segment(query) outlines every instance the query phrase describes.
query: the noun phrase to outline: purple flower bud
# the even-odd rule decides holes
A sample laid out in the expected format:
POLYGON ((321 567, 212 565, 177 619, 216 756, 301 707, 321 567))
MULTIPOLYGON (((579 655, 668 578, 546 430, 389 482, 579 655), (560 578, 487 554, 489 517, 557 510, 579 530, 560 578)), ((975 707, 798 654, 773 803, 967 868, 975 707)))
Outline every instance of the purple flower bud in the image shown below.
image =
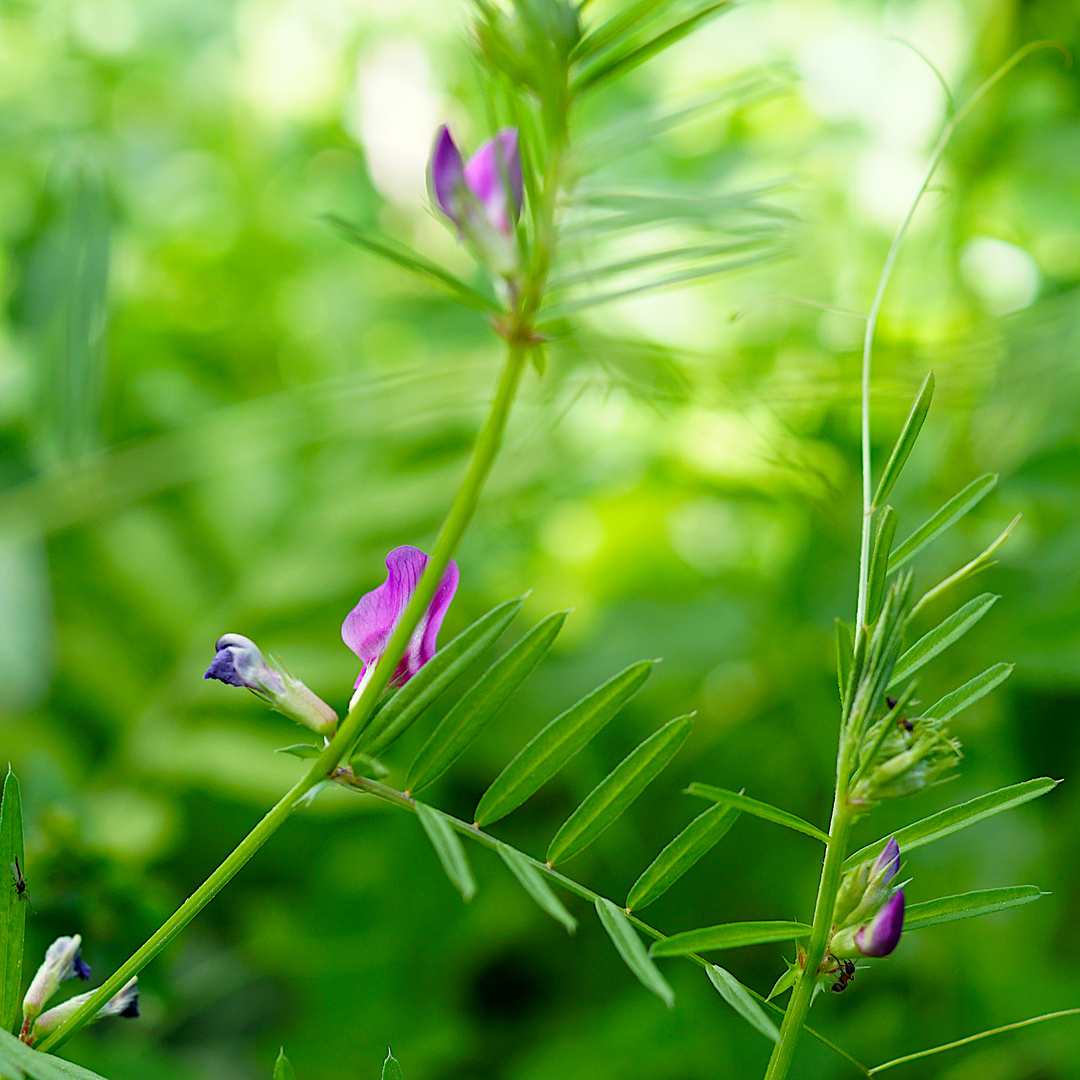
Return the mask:
POLYGON ((888 955, 894 950, 900 939, 903 925, 905 902, 903 891, 898 891, 885 903, 869 923, 860 928, 855 937, 855 943, 862 955, 869 957, 883 957, 888 955))
POLYGON ((286 671, 279 671, 269 666, 259 648, 248 638, 235 634, 226 634, 216 641, 216 654, 203 679, 217 679, 230 685, 249 689, 286 715, 324 736, 333 736, 337 722, 336 713, 306 686, 286 671))
POLYGON ((482 145, 466 164, 446 125, 438 130, 429 168, 429 182, 434 201, 445 216, 457 227, 459 239, 469 242, 489 269, 503 275, 511 274, 517 267, 518 253, 514 235, 514 223, 520 215, 525 195, 517 129, 504 129, 482 145))
MULTIPOLYGON (((358 689, 385 651, 429 561, 429 557, 415 547, 401 546, 391 551, 385 559, 389 577, 381 586, 363 596, 346 618, 341 628, 344 643, 364 662, 355 684, 358 689)), ((459 573, 456 564, 450 561, 429 605, 421 618, 391 679, 391 685, 400 686, 410 679, 436 653, 438 632, 458 585, 459 573)))
POLYGON ((890 838, 886 846, 873 863, 869 875, 872 880, 880 877, 880 883, 884 884, 890 881, 895 876, 899 869, 900 855, 899 847, 894 835, 890 838))
POLYGON ((216 679, 233 686, 244 687, 261 694, 284 692, 284 684, 280 673, 269 667, 258 647, 249 639, 237 634, 227 634, 218 639, 215 646, 216 654, 203 679, 216 679))
POLYGON ((509 128, 501 131, 481 146, 464 167, 464 181, 469 190, 476 198, 491 224, 503 235, 508 236, 514 231, 510 213, 512 207, 514 222, 519 217, 523 202, 523 175, 518 143, 518 129, 509 128))

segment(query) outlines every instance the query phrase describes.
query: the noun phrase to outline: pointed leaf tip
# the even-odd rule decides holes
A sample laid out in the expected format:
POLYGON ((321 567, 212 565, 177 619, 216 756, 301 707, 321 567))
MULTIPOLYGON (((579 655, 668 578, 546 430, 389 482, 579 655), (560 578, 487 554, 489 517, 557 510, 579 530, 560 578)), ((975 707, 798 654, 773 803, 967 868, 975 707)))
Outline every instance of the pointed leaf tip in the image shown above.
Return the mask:
POLYGON ((661 998, 669 1008, 674 1008, 674 993, 646 951, 639 937, 623 911, 606 898, 598 897, 595 902, 595 907, 600 920, 621 957, 631 971, 647 989, 661 998))

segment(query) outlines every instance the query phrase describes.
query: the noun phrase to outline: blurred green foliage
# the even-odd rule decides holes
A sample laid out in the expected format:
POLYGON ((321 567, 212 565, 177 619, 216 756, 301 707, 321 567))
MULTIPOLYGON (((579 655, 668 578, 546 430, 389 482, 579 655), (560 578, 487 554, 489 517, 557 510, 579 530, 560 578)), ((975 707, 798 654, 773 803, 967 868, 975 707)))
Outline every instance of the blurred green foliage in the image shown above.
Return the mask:
MULTIPOLYGON (((118 964, 192 890, 304 767, 272 750, 297 739, 285 720, 200 678, 220 632, 249 634, 340 709, 350 695, 356 662, 338 639, 339 623, 397 543, 430 544, 481 413, 498 357, 484 320, 346 245, 320 218, 330 212, 401 239, 465 276, 469 260, 425 207, 422 172, 434 126, 448 118, 470 146, 489 134, 481 83, 463 45, 467 5, 399 3, 391 11, 337 0, 4 0, 0 7, 0 290, 0 747, 22 779, 28 836, 24 871, 34 902, 27 967, 57 934, 80 932, 98 974, 118 964)), ((430 790, 434 803, 462 816, 510 756, 556 711, 630 661, 660 655, 665 661, 618 721, 496 833, 539 855, 564 817, 623 754, 666 719, 697 709, 695 733, 663 778, 568 871, 615 899, 701 806, 678 792, 692 779, 739 789, 823 824, 830 796, 837 715, 831 620, 854 609, 858 484, 856 390, 861 322, 877 271, 946 105, 933 73, 894 34, 931 56, 955 89, 973 86, 1021 43, 1048 36, 1077 51, 1075 13, 1065 0, 894 3, 764 0, 724 15, 592 100, 578 143, 612 186, 652 182, 679 191, 776 184, 769 201, 799 218, 786 260, 682 290, 616 300, 559 329, 547 375, 530 381, 477 521, 460 554, 463 581, 447 630, 529 587, 528 623, 559 607, 575 608, 554 653, 492 733, 430 790)), ((931 701, 997 660, 1016 661, 1014 677, 955 724, 967 755, 955 783, 885 808, 855 841, 993 787, 1047 773, 1071 780, 1044 800, 911 855, 910 900, 1029 880, 1053 893, 1028 909, 910 935, 890 961, 815 1007, 810 1022, 869 1063, 1077 1001, 1080 901, 1077 707, 1080 703, 1080 352, 1080 83, 1057 53, 1032 56, 967 121, 906 244, 879 330, 873 402, 879 464, 928 368, 938 381, 931 417, 893 498, 905 532, 981 471, 1001 473, 998 490, 915 566, 925 586, 964 563, 1021 510, 1025 518, 996 566, 970 587, 1004 594, 990 617, 925 674, 923 699, 931 701)), ((665 961, 678 1006, 670 1013, 628 975, 587 906, 566 900, 581 925, 574 939, 537 909, 494 856, 471 851, 480 891, 463 907, 413 817, 331 790, 294 818, 143 978, 143 1019, 85 1031, 67 1049, 73 1058, 117 1080, 266 1078, 282 1043, 302 1080, 376 1076, 389 1042, 410 1080, 705 1079, 759 1075, 769 1045, 724 1006, 697 968, 665 961)), ((812 840, 746 818, 648 914, 666 932, 724 921, 809 916, 819 853, 812 840)), ((1007 1080, 1080 1075, 1076 1021, 1062 1021, 919 1064, 910 1075, 1007 1080)), ((782 970, 774 945, 729 954, 736 976, 764 991, 782 970)), ((805 1039, 794 1076, 847 1076, 837 1058, 805 1039)), ((573 255, 594 254, 587 230, 573 255)))

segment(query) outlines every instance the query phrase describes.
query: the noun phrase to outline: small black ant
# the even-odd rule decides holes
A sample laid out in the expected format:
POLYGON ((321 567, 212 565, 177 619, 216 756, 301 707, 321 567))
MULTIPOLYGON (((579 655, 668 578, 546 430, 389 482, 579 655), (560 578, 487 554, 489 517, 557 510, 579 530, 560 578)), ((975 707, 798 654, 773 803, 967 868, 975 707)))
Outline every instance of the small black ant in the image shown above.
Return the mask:
POLYGON ((838 993, 843 992, 847 986, 854 978, 856 967, 853 961, 849 959, 838 962, 840 965, 840 971, 839 976, 836 982, 831 988, 833 992, 838 993))
MULTIPOLYGON (((898 728, 909 734, 914 730, 914 726, 913 722, 902 716, 897 718, 896 724, 898 728)), ((898 704, 898 700, 890 696, 886 696, 886 705, 890 711, 894 710, 898 704)))
POLYGON ((27 885, 17 857, 15 857, 10 866, 18 899, 30 902, 30 898, 27 892, 27 885))

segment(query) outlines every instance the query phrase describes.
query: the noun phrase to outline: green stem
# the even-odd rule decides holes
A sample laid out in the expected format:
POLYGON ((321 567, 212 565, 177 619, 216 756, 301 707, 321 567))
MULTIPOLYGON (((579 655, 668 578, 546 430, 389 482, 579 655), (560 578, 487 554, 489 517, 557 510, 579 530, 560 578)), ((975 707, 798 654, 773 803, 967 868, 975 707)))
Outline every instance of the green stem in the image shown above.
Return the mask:
POLYGON ((84 1004, 42 1042, 40 1050, 55 1049, 84 1025, 111 996, 144 967, 199 913, 291 814, 301 800, 336 769, 369 716, 399 662, 412 633, 435 590, 476 509, 481 489, 496 457, 526 359, 529 337, 518 321, 509 336, 508 353, 489 415, 478 437, 467 472, 446 519, 421 580, 367 686, 331 741, 309 771, 268 813, 185 902, 84 1004))
POLYGON ((782 1080, 786 1075, 813 999, 820 966, 826 953, 846 853, 848 833, 854 817, 847 803, 848 764, 845 758, 839 771, 830 828, 830 836, 819 884, 811 933, 804 964, 797 978, 780 1030, 780 1041, 775 1045, 764 1080, 782 1080))

